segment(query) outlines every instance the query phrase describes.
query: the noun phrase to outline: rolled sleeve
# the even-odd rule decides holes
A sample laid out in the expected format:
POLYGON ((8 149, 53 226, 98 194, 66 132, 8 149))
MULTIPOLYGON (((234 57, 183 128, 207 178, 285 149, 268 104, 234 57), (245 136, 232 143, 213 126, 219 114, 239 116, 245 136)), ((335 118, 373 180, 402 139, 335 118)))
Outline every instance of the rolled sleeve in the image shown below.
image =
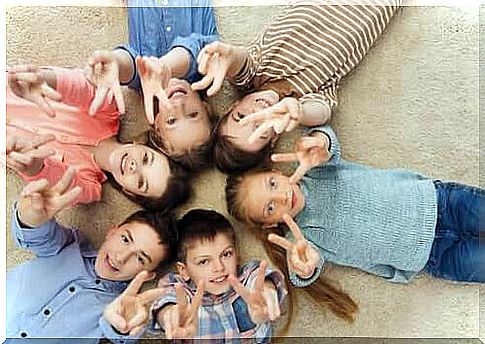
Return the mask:
POLYGON ((341 155, 340 145, 337 137, 335 133, 332 128, 328 125, 322 125, 320 126, 313 127, 305 130, 306 134, 309 135, 314 132, 320 132, 326 134, 329 139, 330 143, 330 151, 331 157, 329 161, 323 165, 335 165, 339 163, 341 155))

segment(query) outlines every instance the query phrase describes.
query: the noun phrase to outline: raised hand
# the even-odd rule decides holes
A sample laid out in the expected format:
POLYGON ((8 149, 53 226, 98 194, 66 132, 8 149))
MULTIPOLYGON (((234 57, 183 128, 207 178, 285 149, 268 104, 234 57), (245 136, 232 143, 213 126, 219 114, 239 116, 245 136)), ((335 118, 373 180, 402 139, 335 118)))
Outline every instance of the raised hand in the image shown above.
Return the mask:
POLYGON ((198 70, 204 77, 199 81, 192 84, 191 86, 193 90, 202 90, 212 85, 206 92, 208 96, 212 96, 218 92, 222 86, 224 79, 226 75, 230 77, 234 75, 248 53, 242 48, 217 41, 207 45, 200 51, 197 58, 198 70))
POLYGON ((293 130, 298 126, 303 115, 302 107, 298 100, 291 97, 286 97, 276 104, 265 109, 246 116, 240 122, 241 126, 251 122, 260 121, 264 121, 253 133, 247 140, 251 143, 253 142, 259 137, 268 129, 272 128, 278 135, 285 131, 289 132, 293 130))
POLYGON ((124 292, 105 308, 103 315, 107 322, 111 324, 115 329, 122 333, 134 336, 140 333, 149 321, 149 308, 154 301, 161 297, 164 291, 163 288, 152 289, 139 294, 139 291, 144 282, 154 277, 154 273, 149 273, 145 270, 137 274, 137 276, 133 279, 124 292))
POLYGON ((268 320, 275 320, 279 317, 281 313, 276 291, 271 282, 268 282, 265 286, 265 280, 266 262, 262 261, 260 264, 256 278, 254 290, 250 290, 242 285, 236 277, 231 275, 228 279, 229 282, 233 288, 243 299, 246 302, 251 319, 255 324, 260 324, 268 320))
POLYGON ((287 251, 287 260, 289 268, 292 271, 302 278, 310 278, 313 274, 320 260, 320 255, 318 251, 309 245, 298 226, 288 214, 284 214, 283 219, 290 229, 293 234, 295 240, 294 244, 285 238, 272 233, 268 235, 268 241, 281 247, 287 251))
POLYGON ((272 154, 271 159, 274 162, 287 162, 298 161, 299 165, 293 174, 290 178, 290 183, 296 183, 301 179, 308 170, 323 163, 328 161, 331 157, 329 150, 329 145, 330 143, 328 137, 324 134, 318 133, 314 136, 308 136, 299 138, 295 143, 295 153, 284 153, 272 154))
POLYGON ((150 125, 153 125, 154 121, 153 104, 153 97, 157 97, 159 102, 159 111, 170 111, 172 107, 165 90, 167 87, 172 74, 170 68, 159 59, 152 57, 145 57, 137 56, 136 61, 137 69, 140 77, 143 94, 146 118, 150 125))
MULTIPOLYGON (((50 117, 55 117, 55 111, 52 106, 51 102, 55 103, 61 101, 61 94, 49 86, 47 82, 37 66, 16 66, 8 68, 8 79, 9 85, 13 93, 36 104, 50 117)), ((63 104, 62 105, 63 107, 72 111, 78 112, 78 108, 63 104)))
POLYGON ((176 290, 176 296, 177 304, 169 307, 162 315, 162 319, 166 334, 166 339, 173 339, 192 338, 198 333, 198 311, 201 305, 204 291, 204 283, 202 279, 198 285, 197 290, 191 303, 188 303, 182 285, 178 284, 175 286, 176 290))
POLYGON ((79 185, 69 190, 68 189, 74 177, 75 172, 74 168, 70 167, 56 185, 50 186, 46 179, 42 179, 31 182, 25 186, 20 195, 19 200, 18 215, 21 222, 31 227, 37 227, 45 223, 54 217, 59 212, 68 206, 80 195, 82 190, 79 185))
POLYGON ((26 137, 18 135, 7 135, 6 144, 6 165, 18 173, 22 173, 31 176, 37 174, 42 168, 44 159, 55 154, 54 150, 47 147, 43 147, 44 144, 55 140, 54 135, 40 135, 33 137, 26 137))
POLYGON ((107 96, 110 105, 113 99, 113 97, 116 102, 118 109, 122 115, 125 111, 125 107, 119 79, 119 67, 112 52, 104 50, 106 51, 95 51, 89 59, 84 70, 85 75, 89 82, 97 87, 94 98, 89 109, 89 115, 93 116, 101 106, 107 96))

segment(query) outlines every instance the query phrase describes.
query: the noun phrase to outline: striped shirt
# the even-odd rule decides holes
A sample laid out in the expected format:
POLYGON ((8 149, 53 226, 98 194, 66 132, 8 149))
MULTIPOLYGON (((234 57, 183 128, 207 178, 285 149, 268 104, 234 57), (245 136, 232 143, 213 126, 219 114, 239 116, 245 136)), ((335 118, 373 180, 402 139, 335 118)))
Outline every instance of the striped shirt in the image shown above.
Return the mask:
MULTIPOLYGON (((272 334, 271 322, 267 321, 258 325, 252 322, 248 312, 248 308, 244 300, 232 289, 220 295, 205 293, 198 314, 198 331, 197 338, 208 340, 213 344, 220 343, 268 343, 272 334)), ((156 320, 158 312, 167 305, 176 303, 175 284, 181 283, 189 301, 193 298, 197 289, 191 281, 186 282, 178 275, 169 273, 159 281, 158 286, 165 289, 165 293, 151 306, 151 319, 150 330, 155 333, 164 330, 156 320)), ((242 266, 239 276, 239 280, 246 288, 254 289, 259 266, 259 261, 253 261, 242 266)), ((284 283, 284 276, 277 270, 273 270, 268 267, 265 273, 266 278, 272 281, 277 292, 278 300, 281 306, 287 292, 284 283)))
POLYGON ((348 5, 353 1, 345 1, 346 5, 324 5, 325 1, 301 1, 287 9, 279 16, 247 47, 248 57, 245 64, 233 81, 238 86, 260 90, 271 89, 277 92, 281 98, 289 96, 297 98, 302 102, 308 99, 314 99, 332 107, 337 106, 337 90, 341 79, 349 73, 363 58, 377 39, 383 32, 400 5, 401 0, 359 0, 357 5, 348 5))

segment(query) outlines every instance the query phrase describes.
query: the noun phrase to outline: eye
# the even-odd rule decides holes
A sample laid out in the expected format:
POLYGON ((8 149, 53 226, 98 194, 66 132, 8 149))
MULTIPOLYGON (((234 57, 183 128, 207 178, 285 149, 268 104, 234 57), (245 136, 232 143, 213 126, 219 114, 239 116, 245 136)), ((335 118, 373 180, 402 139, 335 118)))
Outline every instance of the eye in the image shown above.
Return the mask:
POLYGON ((273 190, 275 190, 277 185, 276 179, 273 177, 271 177, 269 181, 270 188, 273 190))
POLYGON ((208 261, 208 259, 202 259, 204 260, 200 260, 197 264, 199 266, 203 266, 207 265, 208 261))
POLYGON ((232 250, 228 250, 224 252, 223 255, 224 258, 228 258, 232 256, 233 255, 233 251, 232 250))
POLYGON ((169 117, 166 121, 167 124, 172 125, 176 122, 176 118, 174 117, 169 117))
POLYGON ((141 265, 145 265, 146 263, 144 258, 142 257, 144 256, 139 255, 137 256, 137 260, 141 265))
POLYGON ((193 113, 189 113, 187 116, 190 118, 197 118, 199 114, 198 112, 191 112, 193 113))
POLYGON ((126 244, 130 243, 129 242, 129 240, 127 236, 123 234, 121 236, 121 241, 126 244))
POLYGON ((146 151, 145 153, 142 160, 143 164, 145 165, 147 164, 149 159, 148 154, 146 151))
POLYGON ((236 116, 237 120, 239 121, 243 119, 243 117, 244 119, 246 115, 238 112, 236 116))
POLYGON ((273 201, 272 201, 268 204, 267 209, 267 213, 268 215, 272 215, 274 213, 276 205, 275 207, 275 205, 273 201))

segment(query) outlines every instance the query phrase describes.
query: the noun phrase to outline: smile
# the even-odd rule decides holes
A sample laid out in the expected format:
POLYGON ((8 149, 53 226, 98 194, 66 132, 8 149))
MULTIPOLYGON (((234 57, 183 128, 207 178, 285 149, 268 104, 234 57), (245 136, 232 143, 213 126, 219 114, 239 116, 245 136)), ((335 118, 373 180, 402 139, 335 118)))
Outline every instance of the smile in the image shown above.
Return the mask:
POLYGON ((128 153, 125 153, 122 157, 120 163, 120 170, 122 175, 124 175, 126 167, 126 164, 128 153))
POLYGON ((167 96, 170 100, 173 97, 179 97, 184 96, 188 93, 187 92, 183 86, 176 86, 172 88, 171 88, 168 93, 167 96))
POLYGON ((296 203, 296 195, 294 191, 292 189, 291 194, 291 209, 293 209, 296 203))
POLYGON ((110 260, 108 255, 106 255, 105 260, 105 264, 107 265, 109 269, 113 270, 115 272, 119 272, 119 270, 111 260, 110 260))
POLYGON ((222 283, 226 281, 228 277, 228 275, 224 275, 217 278, 213 279, 210 280, 211 283, 222 283))

